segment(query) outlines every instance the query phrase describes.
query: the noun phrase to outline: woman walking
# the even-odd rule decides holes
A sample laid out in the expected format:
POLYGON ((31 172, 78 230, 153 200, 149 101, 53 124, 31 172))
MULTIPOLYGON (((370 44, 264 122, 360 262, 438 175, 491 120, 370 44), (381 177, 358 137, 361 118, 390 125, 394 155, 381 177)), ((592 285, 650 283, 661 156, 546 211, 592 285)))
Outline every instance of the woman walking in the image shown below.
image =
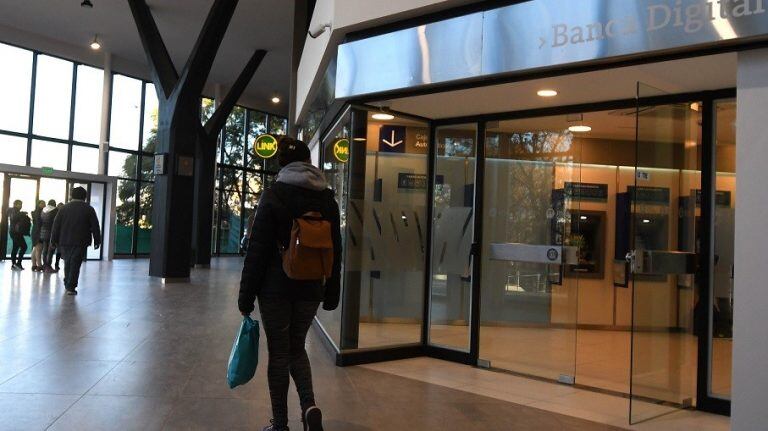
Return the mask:
POLYGON ((288 431, 287 395, 291 376, 296 384, 301 406, 304 431, 322 431, 322 414, 315 402, 310 364, 305 348, 306 336, 321 301, 325 310, 334 310, 339 304, 341 243, 339 208, 321 171, 310 163, 310 151, 305 143, 284 136, 278 144, 278 161, 281 168, 274 185, 262 194, 250 233, 250 239, 242 274, 239 299, 239 311, 248 316, 254 309, 254 301, 258 298, 262 322, 266 335, 269 354, 268 379, 273 417, 271 424, 264 431, 288 431), (310 212, 321 214, 318 218, 330 222, 333 247, 333 260, 331 274, 326 280, 301 281, 289 278, 283 268, 283 251, 288 250, 294 221, 310 212))

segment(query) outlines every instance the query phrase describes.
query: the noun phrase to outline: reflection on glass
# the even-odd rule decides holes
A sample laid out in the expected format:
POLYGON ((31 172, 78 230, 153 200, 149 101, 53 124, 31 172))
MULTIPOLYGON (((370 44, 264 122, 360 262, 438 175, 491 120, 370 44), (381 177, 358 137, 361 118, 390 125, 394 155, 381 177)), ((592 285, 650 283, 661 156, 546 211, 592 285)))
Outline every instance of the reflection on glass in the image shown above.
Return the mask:
POLYGON ((147 152, 152 153, 155 151, 157 135, 159 108, 159 103, 154 84, 150 83, 145 83, 145 92, 143 128, 143 142, 142 149, 147 152))
POLYGON ((275 135, 285 135, 287 128, 287 120, 283 118, 275 116, 270 116, 269 125, 269 133, 275 135))
POLYGON ((0 151, 0 163, 22 166, 26 166, 27 154, 27 139, 25 138, 1 134, 0 135, 0 147, 2 147, 2 151, 0 151))
POLYGON ((72 154, 71 171, 76 172, 92 174, 98 174, 99 152, 98 148, 87 147, 76 145, 72 146, 72 154))
POLYGON ((204 125, 212 116, 215 111, 215 103, 213 99, 207 98, 201 98, 201 121, 204 125))
POLYGON ((136 181, 118 180, 117 185, 116 215, 115 238, 115 254, 130 254, 132 251, 134 218, 136 207, 135 197, 136 195, 136 181))
POLYGON ((101 123, 103 87, 104 74, 103 70, 83 65, 77 65, 77 75, 75 109, 75 117, 73 135, 73 140, 81 142, 95 144, 99 144, 101 127, 101 123))
MULTIPOLYGON (((29 109, 31 90, 33 52, 0 43, 0 56, 3 60, 3 67, 0 67, 0 92, 6 100, 14 102, 0 104, 0 130, 6 130, 27 133, 29 125, 29 109)), ((4 157, 0 153, 0 158, 4 157)))
POLYGON ((68 150, 68 144, 38 140, 32 140, 32 153, 31 166, 40 168, 45 167, 49 167, 58 170, 67 170, 68 150))
POLYGON ((430 320, 429 343, 465 351, 469 350, 469 329, 473 265, 470 253, 474 235, 474 208, 477 131, 475 124, 440 127, 436 130, 437 158, 435 162, 435 183, 433 208, 432 261, 430 288, 430 320))
POLYGON ((65 139, 69 138, 69 125, 70 121, 73 63, 68 61, 44 55, 37 55, 37 70, 35 92, 35 103, 33 127, 33 132, 38 135, 56 138, 65 139))
POLYGON ((110 133, 110 147, 134 150, 139 149, 139 141, 141 109, 142 81, 121 75, 115 74, 113 80, 113 88, 111 112, 110 133))
MULTIPOLYGON (((607 276, 595 270, 603 265, 590 260, 593 255, 601 255, 605 245, 601 237, 579 230, 579 224, 593 216, 580 212, 580 199, 566 185, 585 181, 603 183, 616 168, 600 169, 583 173, 578 158, 581 152, 580 141, 569 131, 566 116, 506 121, 487 131, 483 233, 482 292, 480 319, 480 357, 495 367, 554 380, 565 376, 581 378, 576 369, 576 308, 581 270, 563 273, 562 265, 549 263, 549 257, 533 254, 510 261, 493 256, 491 246, 515 248, 517 244, 541 247, 577 247, 582 258, 575 267, 594 274, 596 288, 609 292, 614 288, 607 276)), ((613 306, 611 300, 597 297, 596 308, 613 306)), ((607 209, 607 199, 595 201, 594 211, 607 209)), ((601 310, 592 318, 600 318, 603 314, 601 310)), ((605 321, 606 326, 613 325, 613 321, 605 321)))
POLYGON ((712 300, 711 345, 710 349, 711 359, 711 379, 709 391, 711 395, 719 398, 730 399, 731 395, 732 350, 733 342, 733 301, 735 204, 736 192, 736 102, 732 100, 720 101, 715 104, 716 122, 716 157, 715 161, 716 181, 714 248, 714 267, 712 285, 712 300))

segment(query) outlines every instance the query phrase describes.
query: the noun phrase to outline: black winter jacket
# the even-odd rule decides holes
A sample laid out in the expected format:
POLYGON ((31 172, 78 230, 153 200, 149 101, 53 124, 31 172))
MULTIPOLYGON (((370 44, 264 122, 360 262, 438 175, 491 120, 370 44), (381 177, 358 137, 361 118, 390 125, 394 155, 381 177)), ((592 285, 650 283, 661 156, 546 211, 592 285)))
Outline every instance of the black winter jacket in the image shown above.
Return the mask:
POLYGON ((27 213, 23 211, 18 211, 13 214, 10 222, 11 232, 13 234, 25 236, 29 236, 31 227, 31 221, 27 213))
POLYGON ((59 246, 79 246, 86 247, 91 245, 92 241, 95 246, 101 246, 101 232, 97 216, 95 210, 87 203, 83 201, 73 200, 62 207, 56 216, 53 224, 50 243, 59 246))
POLYGON ((278 176, 278 182, 262 193, 251 230, 250 240, 242 274, 238 304, 240 312, 249 313, 253 311, 256 296, 279 296, 298 301, 322 301, 324 310, 333 310, 338 306, 340 293, 340 276, 342 252, 339 209, 332 190, 314 190, 281 182, 278 176), (278 248, 278 241, 286 248, 294 218, 310 211, 319 211, 323 217, 331 222, 334 247, 334 261, 332 275, 324 285, 320 282, 297 281, 289 279, 282 268, 282 261, 278 248))
POLYGON ((41 217, 41 222, 40 237, 42 241, 46 242, 50 241, 54 221, 58 213, 59 209, 55 207, 46 207, 43 211, 41 217))

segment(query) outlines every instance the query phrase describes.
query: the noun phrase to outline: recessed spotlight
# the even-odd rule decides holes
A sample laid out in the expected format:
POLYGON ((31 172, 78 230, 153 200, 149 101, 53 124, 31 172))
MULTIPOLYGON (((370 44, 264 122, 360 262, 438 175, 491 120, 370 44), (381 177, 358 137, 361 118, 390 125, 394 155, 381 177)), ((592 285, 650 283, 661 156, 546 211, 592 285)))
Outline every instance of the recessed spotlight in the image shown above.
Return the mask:
POLYGON ((651 220, 649 219, 644 219, 641 221, 645 224, 650 224, 651 222, 651 220))
POLYGON ((568 130, 574 133, 586 133, 591 131, 593 129, 589 126, 585 125, 576 125, 568 127, 568 130))
POLYGON ((586 220, 589 218, 586 216, 580 216, 580 220, 586 220))
POLYGON ((280 103, 281 99, 277 96, 275 96, 271 98, 271 100, 273 104, 277 104, 280 103))
POLYGON ((95 35, 89 46, 93 50, 97 50, 101 49, 101 45, 98 39, 98 37, 99 36, 95 35))
POLYGON ((537 95, 541 97, 549 98, 550 97, 554 97, 558 95, 558 91, 551 89, 542 89, 537 92, 537 95))
POLYGON ((381 112, 380 113, 376 113, 372 114, 372 118, 378 120, 384 121, 388 121, 392 120, 396 117, 395 116, 387 113, 381 112))

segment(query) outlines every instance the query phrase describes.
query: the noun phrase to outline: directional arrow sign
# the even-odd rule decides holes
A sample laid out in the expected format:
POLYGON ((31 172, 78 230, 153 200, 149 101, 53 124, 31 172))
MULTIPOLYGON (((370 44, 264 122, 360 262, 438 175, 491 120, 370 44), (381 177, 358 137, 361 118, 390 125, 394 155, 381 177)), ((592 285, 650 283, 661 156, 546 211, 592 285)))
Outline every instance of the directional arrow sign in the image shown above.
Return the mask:
POLYGON ((380 130, 379 139, 379 152, 389 152, 404 153, 406 148, 405 142, 406 138, 406 126, 382 126, 380 130))

